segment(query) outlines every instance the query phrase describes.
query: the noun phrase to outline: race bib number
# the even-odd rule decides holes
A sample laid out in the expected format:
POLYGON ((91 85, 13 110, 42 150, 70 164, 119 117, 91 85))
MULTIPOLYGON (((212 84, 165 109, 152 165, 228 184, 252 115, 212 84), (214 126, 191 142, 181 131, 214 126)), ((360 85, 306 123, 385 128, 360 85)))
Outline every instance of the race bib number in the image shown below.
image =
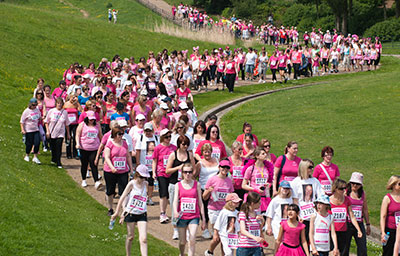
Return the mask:
POLYGON ((315 244, 325 245, 329 244, 329 229, 320 228, 316 228, 314 238, 315 240, 315 244))
POLYGON ((120 117, 122 116, 118 117, 114 120, 120 121, 118 120, 125 120, 125 117, 120 117))
POLYGON ((51 118, 51 121, 55 122, 55 121, 59 120, 62 116, 60 112, 53 112, 53 114, 51 118))
POLYGON ((126 157, 115 157, 114 160, 114 167, 118 170, 125 170, 126 164, 126 157))
POLYGON ((238 236, 237 234, 229 233, 228 234, 228 247, 232 249, 237 249, 238 245, 238 236))
POLYGON ((329 180, 321 180, 321 184, 322 188, 326 194, 330 194, 328 195, 332 194, 332 186, 329 180))
POLYGON ((156 89, 156 84, 152 82, 151 82, 148 84, 149 88, 149 89, 154 90, 156 89))
POLYGON ((232 64, 230 63, 228 64, 227 65, 227 69, 232 69, 232 64))
POLYGON ((196 198, 189 198, 183 197, 184 198, 181 198, 180 207, 182 212, 187 213, 195 213, 196 211, 196 198))
POLYGON ((257 237, 261 236, 260 235, 260 229, 259 225, 249 225, 249 232, 253 235, 257 237))
POLYGON ((212 152, 211 157, 215 158, 219 160, 220 158, 221 152, 219 148, 217 147, 213 147, 213 151, 212 152))
POLYGON ((255 183, 260 186, 262 186, 266 184, 267 182, 267 178, 255 178, 255 183))
POLYGON ((242 172, 242 168, 244 167, 240 166, 233 166, 232 175, 233 179, 243 179, 242 172))
POLYGON ((182 102, 186 102, 186 96, 179 96, 179 101, 182 102))
POLYGON ((284 179, 285 180, 290 182, 294 180, 296 178, 293 176, 285 176, 284 179))
POLYGON ((229 192, 228 188, 218 188, 216 193, 216 197, 218 198, 215 198, 219 201, 225 201, 225 199, 227 195, 229 192))
POLYGON ((200 69, 203 70, 206 68, 206 65, 202 64, 200 64, 200 69))
POLYGON ((163 158, 163 167, 165 168, 167 164, 169 156, 170 155, 164 155, 163 158))
POLYGON ((333 208, 332 210, 333 218, 336 223, 344 223, 346 220, 346 213, 347 213, 345 208, 333 208))
POLYGON ((31 120, 33 120, 34 121, 39 119, 40 117, 41 116, 37 113, 31 113, 30 116, 31 120))
POLYGON ((280 61, 281 64, 283 64, 285 60, 283 57, 280 61))
POLYGON ((300 213, 302 218, 306 220, 310 218, 311 215, 315 213, 315 211, 313 203, 307 203, 307 204, 300 206, 301 213, 300 213))
POLYGON ((215 60, 210 60, 210 64, 213 65, 215 62, 215 60))
POLYGON ((362 206, 358 205, 353 205, 352 208, 353 213, 357 221, 357 222, 361 222, 362 220, 362 206))
POLYGON ((275 66, 276 65, 276 61, 271 61, 271 66, 275 66))
POLYGON ((136 209, 140 211, 144 211, 147 201, 147 197, 145 197, 138 195, 134 195, 133 198, 132 202, 130 206, 131 208, 136 209))
POLYGON ((395 211, 394 217, 395 215, 395 221, 396 227, 400 222, 400 211, 396 212, 395 211))
POLYGON ((98 136, 98 132, 95 130, 91 130, 87 132, 87 137, 93 139, 94 139, 98 136))
POLYGON ((76 116, 73 112, 72 114, 68 114, 68 118, 71 123, 77 122, 76 121, 76 116))
POLYGON ((145 164, 149 170, 152 170, 152 164, 153 158, 152 160, 152 155, 146 155, 145 160, 145 164))
POLYGON ((224 69, 224 65, 223 64, 219 64, 218 67, 221 71, 222 70, 224 69))

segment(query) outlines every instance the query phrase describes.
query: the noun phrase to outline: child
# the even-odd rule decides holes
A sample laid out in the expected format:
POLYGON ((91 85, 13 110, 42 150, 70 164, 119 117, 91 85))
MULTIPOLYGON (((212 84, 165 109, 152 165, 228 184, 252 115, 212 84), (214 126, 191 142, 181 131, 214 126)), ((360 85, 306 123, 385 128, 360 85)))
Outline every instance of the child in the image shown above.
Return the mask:
POLYGON ((148 182, 144 179, 150 177, 147 167, 144 165, 139 165, 136 169, 134 179, 129 182, 119 200, 115 213, 111 217, 111 222, 115 221, 119 213, 122 205, 123 209, 120 219, 120 225, 124 220, 127 225, 127 236, 125 245, 126 249, 126 255, 131 255, 132 240, 134 239, 135 223, 137 223, 139 236, 140 248, 142 256, 147 255, 147 204, 146 206, 147 198, 148 182))
POLYGON ((317 73, 318 75, 319 76, 320 76, 319 72, 320 58, 320 54, 318 53, 317 52, 315 56, 312 60, 313 64, 312 63, 313 67, 313 75, 314 77, 317 73))
POLYGON ((261 244, 264 243, 264 236, 262 230, 264 220, 262 216, 257 214, 256 211, 261 205, 261 197, 259 193, 253 192, 249 192, 247 197, 247 201, 242 205, 241 210, 239 214, 240 230, 240 234, 236 256, 240 256, 251 255, 257 256, 261 256, 261 244))
POLYGON ((309 256, 309 252, 305 235, 305 225, 299 222, 298 219, 300 208, 295 204, 291 204, 288 208, 288 220, 281 222, 281 226, 275 248, 276 252, 277 251, 275 255, 278 256, 292 255, 293 256, 301 256, 305 255, 309 256), (303 249, 300 246, 302 243, 303 249))
MULTIPOLYGON (((242 201, 236 193, 229 193, 225 199, 226 203, 224 207, 220 212, 214 225, 214 229, 218 234, 222 245, 223 255, 228 256, 234 255, 234 248, 233 248, 236 244, 240 227, 237 220, 238 212, 236 209, 241 201, 242 201)), ((210 249, 206 251, 205 255, 212 255, 210 249)))
POLYGON ((330 247, 330 241, 329 228, 334 246, 333 255, 339 255, 337 244, 337 239, 333 219, 332 215, 327 212, 330 210, 330 206, 329 197, 326 195, 321 195, 315 200, 315 204, 317 212, 311 216, 310 221, 310 231, 309 235, 310 239, 310 248, 312 255, 327 256, 329 255, 330 247))

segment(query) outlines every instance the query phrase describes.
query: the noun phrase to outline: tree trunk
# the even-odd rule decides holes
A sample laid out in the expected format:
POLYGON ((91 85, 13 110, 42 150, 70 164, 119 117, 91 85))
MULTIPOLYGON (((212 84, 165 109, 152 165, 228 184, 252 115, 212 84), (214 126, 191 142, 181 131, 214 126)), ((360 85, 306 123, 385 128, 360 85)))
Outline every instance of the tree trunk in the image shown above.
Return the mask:
POLYGON ((396 18, 399 18, 400 16, 400 0, 397 0, 395 1, 396 5, 396 18))
POLYGON ((349 9, 348 12, 349 13, 348 17, 351 18, 352 14, 353 2, 353 0, 349 0, 348 9, 349 9))
POLYGON ((386 0, 382 0, 383 6, 383 7, 384 20, 387 20, 387 13, 386 4, 386 0))
POLYGON ((336 16, 336 30, 339 31, 340 31, 340 27, 341 23, 340 25, 341 18, 339 14, 334 15, 336 16))
POLYGON ((319 0, 315 0, 316 7, 316 11, 317 19, 319 19, 319 0))
POLYGON ((348 21, 348 9, 347 0, 346 0, 342 2, 344 3, 343 8, 342 25, 342 29, 341 30, 344 35, 347 35, 348 21))

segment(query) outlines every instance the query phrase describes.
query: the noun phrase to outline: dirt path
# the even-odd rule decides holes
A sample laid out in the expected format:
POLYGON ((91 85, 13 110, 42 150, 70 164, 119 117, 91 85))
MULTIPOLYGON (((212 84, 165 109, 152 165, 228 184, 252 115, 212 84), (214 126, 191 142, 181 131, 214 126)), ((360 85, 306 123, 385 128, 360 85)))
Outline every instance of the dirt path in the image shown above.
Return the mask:
POLYGON ((88 18, 89 17, 89 13, 86 10, 82 9, 79 8, 73 5, 73 4, 66 0, 59 0, 59 2, 72 8, 80 11, 82 14, 84 18, 88 18))

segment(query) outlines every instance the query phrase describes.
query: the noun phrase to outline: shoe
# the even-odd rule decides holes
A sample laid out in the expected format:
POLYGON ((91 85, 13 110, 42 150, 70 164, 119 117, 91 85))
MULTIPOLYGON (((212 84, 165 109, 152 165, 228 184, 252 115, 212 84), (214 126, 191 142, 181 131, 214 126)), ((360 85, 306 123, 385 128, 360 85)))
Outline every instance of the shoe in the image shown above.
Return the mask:
POLYGON ((80 160, 80 157, 76 156, 75 158, 76 160, 80 160))
POLYGON ((288 79, 286 76, 284 83, 287 83, 288 79))
POLYGON ((90 171, 87 171, 86 178, 90 178, 91 176, 90 175, 90 171))
POLYGON ((179 238, 179 234, 178 229, 176 229, 174 228, 172 239, 174 240, 178 240, 179 238))
POLYGON ((63 165, 61 165, 56 166, 60 169, 64 168, 61 166, 63 165))
POLYGON ((213 91, 219 91, 219 89, 217 88, 213 91))
POLYGON ((197 91, 200 92, 201 90, 200 86, 197 91))
POLYGON ((205 239, 211 239, 211 236, 208 229, 205 229, 202 234, 202 237, 205 239))
POLYGON ((103 184, 99 181, 96 181, 95 184, 95 189, 97 190, 101 190, 103 188, 103 184))
POLYGON ((98 175, 98 179, 101 180, 102 178, 102 177, 99 173, 98 175))
MULTIPOLYGON (((263 81, 261 78, 258 82, 258 83, 262 83, 263 81)), ((205 251, 208 252, 208 251, 209 250, 205 251)))
POLYGON ((44 147, 43 150, 43 152, 47 152, 48 151, 47 147, 44 147))
POLYGON ((81 184, 82 187, 87 187, 88 186, 86 180, 83 180, 81 184))
POLYGON ((274 80, 273 83, 274 85, 276 82, 276 80, 274 80))
POLYGON ((40 160, 36 157, 35 156, 32 160, 32 162, 33 162, 39 165, 41 164, 40 160))
POLYGON ((167 214, 163 213, 161 214, 160 215, 160 223, 164 224, 168 222, 169 220, 169 218, 165 215, 167 214))
POLYGON ((209 252, 209 250, 207 250, 204 252, 204 256, 213 256, 213 253, 209 252))
POLYGON ((147 202, 147 204, 153 206, 154 204, 154 203, 150 197, 147 202))
POLYGON ((56 165, 56 162, 52 161, 50 163, 54 165, 56 165))
POLYGON ((72 156, 67 156, 67 159, 72 159, 72 156))
POLYGON ((29 162, 30 161, 29 156, 25 156, 24 159, 24 161, 29 162))
POLYGON ((108 216, 112 216, 114 213, 113 209, 109 209, 107 214, 108 216))

